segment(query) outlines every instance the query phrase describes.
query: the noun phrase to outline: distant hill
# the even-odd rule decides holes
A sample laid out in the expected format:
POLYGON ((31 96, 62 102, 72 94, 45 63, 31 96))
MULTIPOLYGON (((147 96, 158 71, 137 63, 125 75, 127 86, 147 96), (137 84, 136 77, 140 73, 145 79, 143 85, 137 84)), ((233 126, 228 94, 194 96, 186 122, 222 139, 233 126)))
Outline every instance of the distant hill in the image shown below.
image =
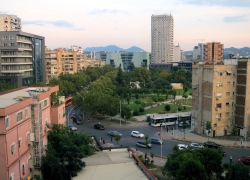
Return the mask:
POLYGON ((101 47, 103 46, 97 47, 88 47, 84 49, 84 52, 88 52, 93 51, 97 52, 104 51, 108 51, 113 52, 117 51, 132 52, 145 52, 144 50, 136 46, 133 46, 127 49, 124 49, 119 47, 115 45, 107 45, 109 46, 101 47))

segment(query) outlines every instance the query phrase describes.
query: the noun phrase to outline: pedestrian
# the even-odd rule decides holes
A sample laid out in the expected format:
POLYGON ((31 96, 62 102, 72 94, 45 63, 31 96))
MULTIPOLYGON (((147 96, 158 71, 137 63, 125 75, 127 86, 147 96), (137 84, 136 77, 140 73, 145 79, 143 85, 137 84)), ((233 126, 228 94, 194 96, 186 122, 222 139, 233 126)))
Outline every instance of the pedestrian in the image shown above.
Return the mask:
POLYGON ((230 156, 230 163, 232 163, 232 156, 230 156))
POLYGON ((105 144, 105 140, 103 138, 103 144, 105 144))
POLYGON ((166 128, 166 129, 168 133, 168 125, 166 128))

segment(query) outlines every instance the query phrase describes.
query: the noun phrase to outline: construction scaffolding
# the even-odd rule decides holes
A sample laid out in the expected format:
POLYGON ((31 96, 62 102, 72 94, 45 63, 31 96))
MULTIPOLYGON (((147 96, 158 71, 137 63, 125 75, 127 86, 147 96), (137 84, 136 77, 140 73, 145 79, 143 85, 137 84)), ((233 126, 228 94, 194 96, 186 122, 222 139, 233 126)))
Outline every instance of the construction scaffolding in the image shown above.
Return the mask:
POLYGON ((43 144, 42 125, 42 103, 40 102, 36 102, 38 103, 33 103, 31 106, 31 137, 30 139, 32 143, 33 147, 33 162, 34 168, 40 168, 41 166, 41 160, 43 153, 43 144))

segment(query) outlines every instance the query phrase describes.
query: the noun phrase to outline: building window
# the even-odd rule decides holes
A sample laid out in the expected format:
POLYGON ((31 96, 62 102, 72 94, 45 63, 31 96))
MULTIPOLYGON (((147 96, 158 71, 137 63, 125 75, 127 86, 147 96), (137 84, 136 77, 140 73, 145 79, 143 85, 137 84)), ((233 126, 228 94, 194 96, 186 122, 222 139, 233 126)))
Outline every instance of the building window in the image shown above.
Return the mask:
POLYGON ((221 113, 217 114, 216 113, 216 118, 221 118, 221 113))
POLYGON ((22 139, 19 139, 18 142, 18 148, 21 149, 22 143, 22 139))
POLYGON ((25 166, 26 165, 22 164, 22 175, 25 175, 25 166))
POLYGON ((10 40, 14 40, 16 38, 14 36, 10 36, 9 38, 10 40))
POLYGON ((221 102, 220 104, 219 102, 217 105, 216 103, 216 108, 221 108, 222 106, 221 102))
POLYGON ((227 84, 230 84, 230 81, 228 81, 227 84))
POLYGON ((8 40, 8 36, 3 36, 3 40, 8 40))
POLYGON ((28 109, 25 109, 25 116, 27 119, 28 115, 28 109))
POLYGON ((217 87, 222 87, 224 85, 221 83, 217 83, 217 87))
POLYGON ((235 81, 233 81, 233 87, 235 85, 235 81))
POLYGON ((218 74, 221 76, 224 74, 221 72, 218 74))
POLYGON ((234 91, 233 94, 234 95, 235 95, 234 91))
POLYGON ((10 46, 15 46, 15 43, 10 43, 10 46))
POLYGON ((11 147, 10 151, 11 149, 11 154, 14 154, 15 150, 15 144, 12 144, 11 147))
POLYGON ((24 113, 20 112, 18 113, 17 114, 17 122, 21 121, 23 118, 23 114, 24 113))
POLYGON ((48 106, 47 105, 47 100, 48 99, 44 100, 44 107, 48 106))
POLYGON ((6 129, 10 127, 10 121, 9 117, 6 117, 5 120, 6 129))
POLYGON ((9 180, 14 180, 14 173, 11 173, 10 178, 9 176, 9 180))
POLYGON ((228 102, 226 102, 226 106, 230 106, 230 103, 228 102))
POLYGON ((228 112, 226 112, 225 115, 228 116, 231 114, 228 112))
POLYGON ((30 133, 27 133, 26 136, 26 141, 29 146, 30 143, 30 133))
POLYGON ((3 43, 3 46, 8 46, 8 43, 3 43))
POLYGON ((226 95, 229 96, 230 94, 230 92, 226 92, 226 95))
POLYGON ((227 71, 227 76, 231 76, 232 74, 232 72, 231 71, 227 71))

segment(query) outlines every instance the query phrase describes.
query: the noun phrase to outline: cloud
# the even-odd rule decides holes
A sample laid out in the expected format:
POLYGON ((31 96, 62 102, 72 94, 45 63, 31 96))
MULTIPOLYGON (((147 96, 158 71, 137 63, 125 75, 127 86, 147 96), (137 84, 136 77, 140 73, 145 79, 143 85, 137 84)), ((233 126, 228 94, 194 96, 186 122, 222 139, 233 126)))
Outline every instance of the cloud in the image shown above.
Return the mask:
POLYGON ((87 14, 94 14, 92 15, 99 14, 112 14, 125 13, 126 15, 126 11, 119 10, 115 9, 111 10, 112 9, 96 9, 91 11, 87 14))
POLYGON ((247 15, 241 15, 239 16, 229 16, 224 18, 223 21, 227 23, 237 22, 241 22, 248 21, 248 19, 246 19, 247 15))
POLYGON ((182 0, 182 3, 186 4, 197 5, 202 5, 213 6, 217 6, 234 7, 250 7, 250 1, 248 0, 182 0))
POLYGON ((24 21, 21 23, 25 25, 28 24, 33 24, 41 26, 44 26, 48 24, 51 24, 58 27, 62 27, 73 28, 74 26, 73 24, 67 21, 62 20, 54 21, 42 21, 38 20, 36 21, 24 21))

